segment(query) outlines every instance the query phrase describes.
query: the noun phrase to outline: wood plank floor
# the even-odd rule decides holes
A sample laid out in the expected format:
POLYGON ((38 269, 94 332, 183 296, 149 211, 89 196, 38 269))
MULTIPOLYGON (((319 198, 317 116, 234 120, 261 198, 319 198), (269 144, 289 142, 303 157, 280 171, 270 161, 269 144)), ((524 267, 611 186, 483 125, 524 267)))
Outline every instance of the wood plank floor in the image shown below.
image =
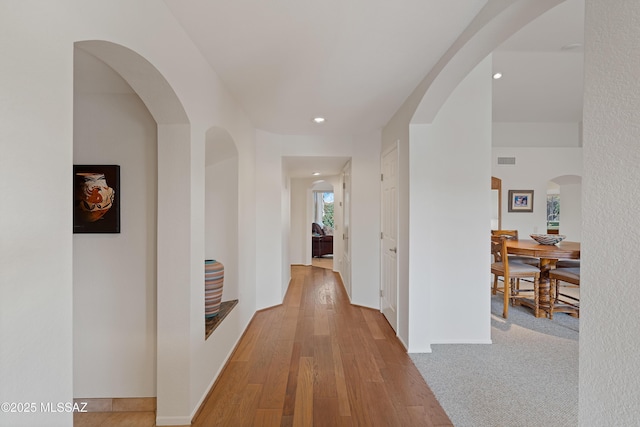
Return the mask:
POLYGON ((312 258, 312 264, 313 266, 327 269, 333 270, 333 257, 331 256, 324 256, 322 257, 316 257, 312 258))
MULTIPOLYGON (((337 275, 330 270, 311 266, 293 266, 291 284, 282 305, 257 312, 222 373, 203 404, 192 425, 196 427, 227 426, 403 426, 452 426, 451 422, 396 337, 394 332, 379 311, 351 305, 337 275)), ((75 427, 102 426, 154 426, 153 413, 131 413, 75 414, 75 427)))
POLYGON ((379 311, 350 305, 340 280, 332 271, 311 266, 293 266, 292 281, 283 304, 257 313, 193 423, 195 427, 227 426, 452 426, 450 421, 408 356, 389 325, 379 311))

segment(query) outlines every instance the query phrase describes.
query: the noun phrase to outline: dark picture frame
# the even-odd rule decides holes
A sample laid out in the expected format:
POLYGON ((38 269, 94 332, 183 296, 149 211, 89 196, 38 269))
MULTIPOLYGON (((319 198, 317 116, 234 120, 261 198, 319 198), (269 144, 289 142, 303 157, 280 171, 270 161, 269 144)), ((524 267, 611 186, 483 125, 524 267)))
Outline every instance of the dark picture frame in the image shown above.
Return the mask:
POLYGON ((509 190, 508 195, 509 199, 508 212, 533 212, 533 204, 534 190, 509 190))
POLYGON ((73 233, 120 233, 120 165, 73 165, 73 233))

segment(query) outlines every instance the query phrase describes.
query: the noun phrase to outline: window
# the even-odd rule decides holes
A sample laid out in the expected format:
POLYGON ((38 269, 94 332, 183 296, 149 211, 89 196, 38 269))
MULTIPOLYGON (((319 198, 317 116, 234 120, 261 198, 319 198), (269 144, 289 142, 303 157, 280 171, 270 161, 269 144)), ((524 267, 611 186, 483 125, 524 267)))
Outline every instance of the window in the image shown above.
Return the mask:
POLYGON ((334 227, 334 192, 319 192, 314 192, 314 198, 315 210, 314 222, 321 224, 326 227, 333 229, 334 227))
POLYGON ((559 230, 560 214, 560 194, 547 194, 547 232, 557 231, 559 230))

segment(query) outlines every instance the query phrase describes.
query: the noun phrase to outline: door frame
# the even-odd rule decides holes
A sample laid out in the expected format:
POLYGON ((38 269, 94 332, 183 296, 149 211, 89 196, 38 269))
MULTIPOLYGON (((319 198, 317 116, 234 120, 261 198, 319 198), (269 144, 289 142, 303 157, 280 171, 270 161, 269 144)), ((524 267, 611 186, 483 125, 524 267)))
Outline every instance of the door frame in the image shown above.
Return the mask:
MULTIPOLYGON (((399 290, 399 277, 398 262, 400 254, 396 251, 395 262, 395 280, 396 284, 395 307, 395 319, 388 319, 383 310, 383 297, 385 274, 385 265, 384 260, 385 250, 383 242, 384 212, 384 182, 383 178, 384 168, 384 158, 395 150, 396 167, 398 167, 400 158, 399 153, 400 147, 399 140, 396 140, 391 146, 382 151, 380 161, 381 178, 380 183, 380 217, 381 221, 380 226, 380 283, 379 287, 380 301, 380 310, 393 328, 397 332, 399 316, 398 310, 399 290)), ((395 226, 396 230, 395 243, 396 250, 399 246, 399 204, 396 198, 395 226)), ((395 186, 397 192, 398 189, 398 175, 396 170, 396 181, 395 186)))

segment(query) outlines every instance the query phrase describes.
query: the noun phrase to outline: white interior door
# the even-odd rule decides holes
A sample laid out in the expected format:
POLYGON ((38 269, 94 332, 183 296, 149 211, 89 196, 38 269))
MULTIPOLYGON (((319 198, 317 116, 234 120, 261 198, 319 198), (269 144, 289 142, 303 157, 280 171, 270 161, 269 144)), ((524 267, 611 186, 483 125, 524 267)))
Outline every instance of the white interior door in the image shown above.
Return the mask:
POLYGON ((382 228, 381 237, 382 241, 381 248, 381 287, 380 291, 381 303, 381 311, 395 331, 397 328, 397 251, 398 217, 397 178, 398 155, 397 143, 394 147, 383 153, 382 164, 382 228))
POLYGON ((344 283, 346 292, 351 299, 351 276, 350 233, 350 202, 351 180, 350 176, 351 172, 351 164, 349 161, 343 169, 343 228, 342 232, 343 244, 343 251, 341 271, 342 279, 344 283))

